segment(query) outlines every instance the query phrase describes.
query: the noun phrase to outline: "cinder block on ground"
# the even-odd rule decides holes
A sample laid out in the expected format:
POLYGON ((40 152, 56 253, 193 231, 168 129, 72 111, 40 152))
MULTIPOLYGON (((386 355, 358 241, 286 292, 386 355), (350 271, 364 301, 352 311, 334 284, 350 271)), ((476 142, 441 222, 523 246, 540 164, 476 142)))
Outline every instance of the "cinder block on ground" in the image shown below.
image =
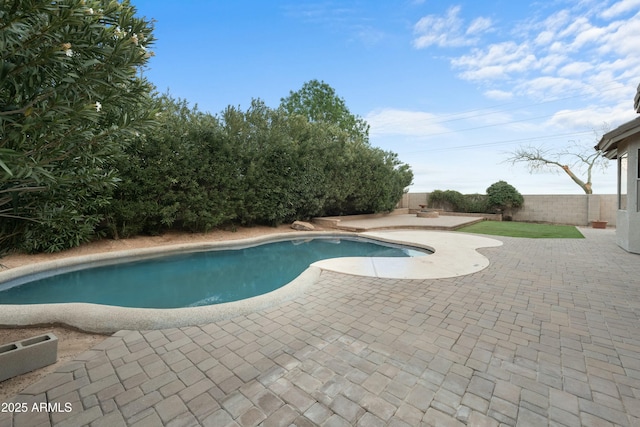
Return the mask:
POLYGON ((57 356, 58 338, 52 333, 45 334, 6 344, 0 345, 0 381, 2 381, 34 370, 57 362, 57 356))

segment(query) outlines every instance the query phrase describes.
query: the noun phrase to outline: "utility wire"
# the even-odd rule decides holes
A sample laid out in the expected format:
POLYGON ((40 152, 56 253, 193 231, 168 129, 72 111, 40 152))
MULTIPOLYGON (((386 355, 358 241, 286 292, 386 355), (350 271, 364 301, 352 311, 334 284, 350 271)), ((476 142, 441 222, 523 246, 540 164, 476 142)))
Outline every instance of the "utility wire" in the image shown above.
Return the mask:
POLYGON ((411 154, 425 152, 438 152, 455 150, 473 148, 479 148, 493 146, 510 144, 518 142, 523 142, 558 138, 561 137, 581 135, 593 133, 591 131, 585 131, 581 132, 577 132, 551 135, 536 137, 532 137, 506 140, 465 145, 461 146, 443 147, 431 149, 418 150, 402 153, 405 154, 411 154))
MULTIPOLYGON (((498 110, 493 110, 493 109, 510 105, 517 104, 517 101, 469 110, 456 113, 447 114, 440 117, 447 120, 437 120, 430 123, 437 124, 468 119, 509 111, 518 110, 535 106, 543 105, 576 98, 583 98, 587 95, 579 94, 548 100, 544 100, 538 103, 526 104, 518 107, 498 110), (484 110, 492 110, 484 113, 473 115, 466 115, 470 113, 484 110), (446 119, 449 117, 455 117, 457 116, 464 116, 456 118, 446 119)), ((626 78, 618 78, 602 84, 600 89, 597 93, 601 94, 609 91, 613 89, 604 90, 604 88, 611 86, 621 80, 626 78)))

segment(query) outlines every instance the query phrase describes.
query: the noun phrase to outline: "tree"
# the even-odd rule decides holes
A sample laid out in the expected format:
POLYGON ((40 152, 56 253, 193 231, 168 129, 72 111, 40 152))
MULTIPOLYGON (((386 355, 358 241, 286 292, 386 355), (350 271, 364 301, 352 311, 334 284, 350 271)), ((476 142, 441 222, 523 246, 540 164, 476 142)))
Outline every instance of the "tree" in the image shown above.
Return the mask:
POLYGON ((501 180, 493 184, 486 189, 487 197, 487 204, 490 209, 500 210, 506 214, 505 219, 510 221, 513 210, 521 207, 524 202, 523 196, 512 186, 506 182, 501 180))
MULTIPOLYGON (((570 146, 560 150, 554 150, 531 146, 523 146, 512 152, 510 157, 505 161, 513 164, 520 163, 527 163, 530 173, 541 171, 554 170, 559 171, 558 168, 563 171, 587 194, 592 194, 592 177, 593 169, 596 168, 604 170, 608 165, 608 161, 602 156, 602 152, 596 151, 590 146, 584 146, 577 142, 573 142, 570 146), (586 173, 586 178, 582 179, 576 174, 576 171, 586 173)), ((605 124, 602 129, 602 133, 607 132, 607 125, 605 124)), ((595 140, 599 139, 597 132, 595 140)))
POLYGON ((338 96, 333 88, 323 81, 311 80, 303 84, 301 89, 295 92, 291 91, 288 97, 281 99, 280 107, 284 109, 288 114, 300 114, 307 118, 309 122, 322 122, 334 124, 339 128, 347 132, 351 137, 366 143, 368 142, 368 138, 369 126, 364 119, 351 113, 347 107, 344 99, 338 96))
POLYGON ((149 107, 151 85, 137 74, 152 54, 149 49, 154 41, 151 21, 135 17, 136 11, 128 1, 88 0, 39 1, 35 0, 4 0, 0 5, 0 247, 20 247, 28 251, 54 251, 77 245, 91 238, 102 219, 101 211, 109 202, 111 192, 117 181, 117 167, 123 148, 132 137, 145 131, 153 122, 153 113, 149 107))

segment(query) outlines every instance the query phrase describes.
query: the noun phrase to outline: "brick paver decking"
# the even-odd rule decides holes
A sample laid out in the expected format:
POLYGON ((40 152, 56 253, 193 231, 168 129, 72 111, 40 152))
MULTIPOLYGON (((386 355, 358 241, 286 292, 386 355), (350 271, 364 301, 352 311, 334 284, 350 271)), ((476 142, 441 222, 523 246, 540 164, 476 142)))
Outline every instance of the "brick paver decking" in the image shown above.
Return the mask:
POLYGON ((320 281, 299 298, 261 312, 205 325, 154 331, 121 331, 11 399, 15 403, 71 403, 72 411, 14 414, 0 413, 0 426, 237 426, 340 425, 447 426, 640 426, 640 256, 627 253, 615 245, 613 230, 584 230, 588 239, 526 239, 502 238, 504 246, 479 250, 492 261, 488 268, 475 274, 449 279, 414 281, 374 279, 324 272, 320 281))

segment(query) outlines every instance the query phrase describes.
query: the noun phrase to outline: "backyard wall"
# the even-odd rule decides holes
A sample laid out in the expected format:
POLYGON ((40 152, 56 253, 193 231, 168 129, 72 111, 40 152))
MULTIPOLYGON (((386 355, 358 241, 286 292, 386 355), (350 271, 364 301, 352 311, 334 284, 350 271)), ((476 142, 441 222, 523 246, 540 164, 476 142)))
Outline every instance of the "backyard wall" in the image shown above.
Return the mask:
MULTIPOLYGON (((599 194, 585 195, 524 195, 524 206, 513 215, 514 221, 543 222, 576 225, 587 225, 593 220, 608 221, 608 226, 615 226, 617 209, 617 195, 613 194, 603 195, 599 194)), ((420 204, 428 204, 428 193, 406 193, 398 205, 399 208, 420 209, 420 204)))

